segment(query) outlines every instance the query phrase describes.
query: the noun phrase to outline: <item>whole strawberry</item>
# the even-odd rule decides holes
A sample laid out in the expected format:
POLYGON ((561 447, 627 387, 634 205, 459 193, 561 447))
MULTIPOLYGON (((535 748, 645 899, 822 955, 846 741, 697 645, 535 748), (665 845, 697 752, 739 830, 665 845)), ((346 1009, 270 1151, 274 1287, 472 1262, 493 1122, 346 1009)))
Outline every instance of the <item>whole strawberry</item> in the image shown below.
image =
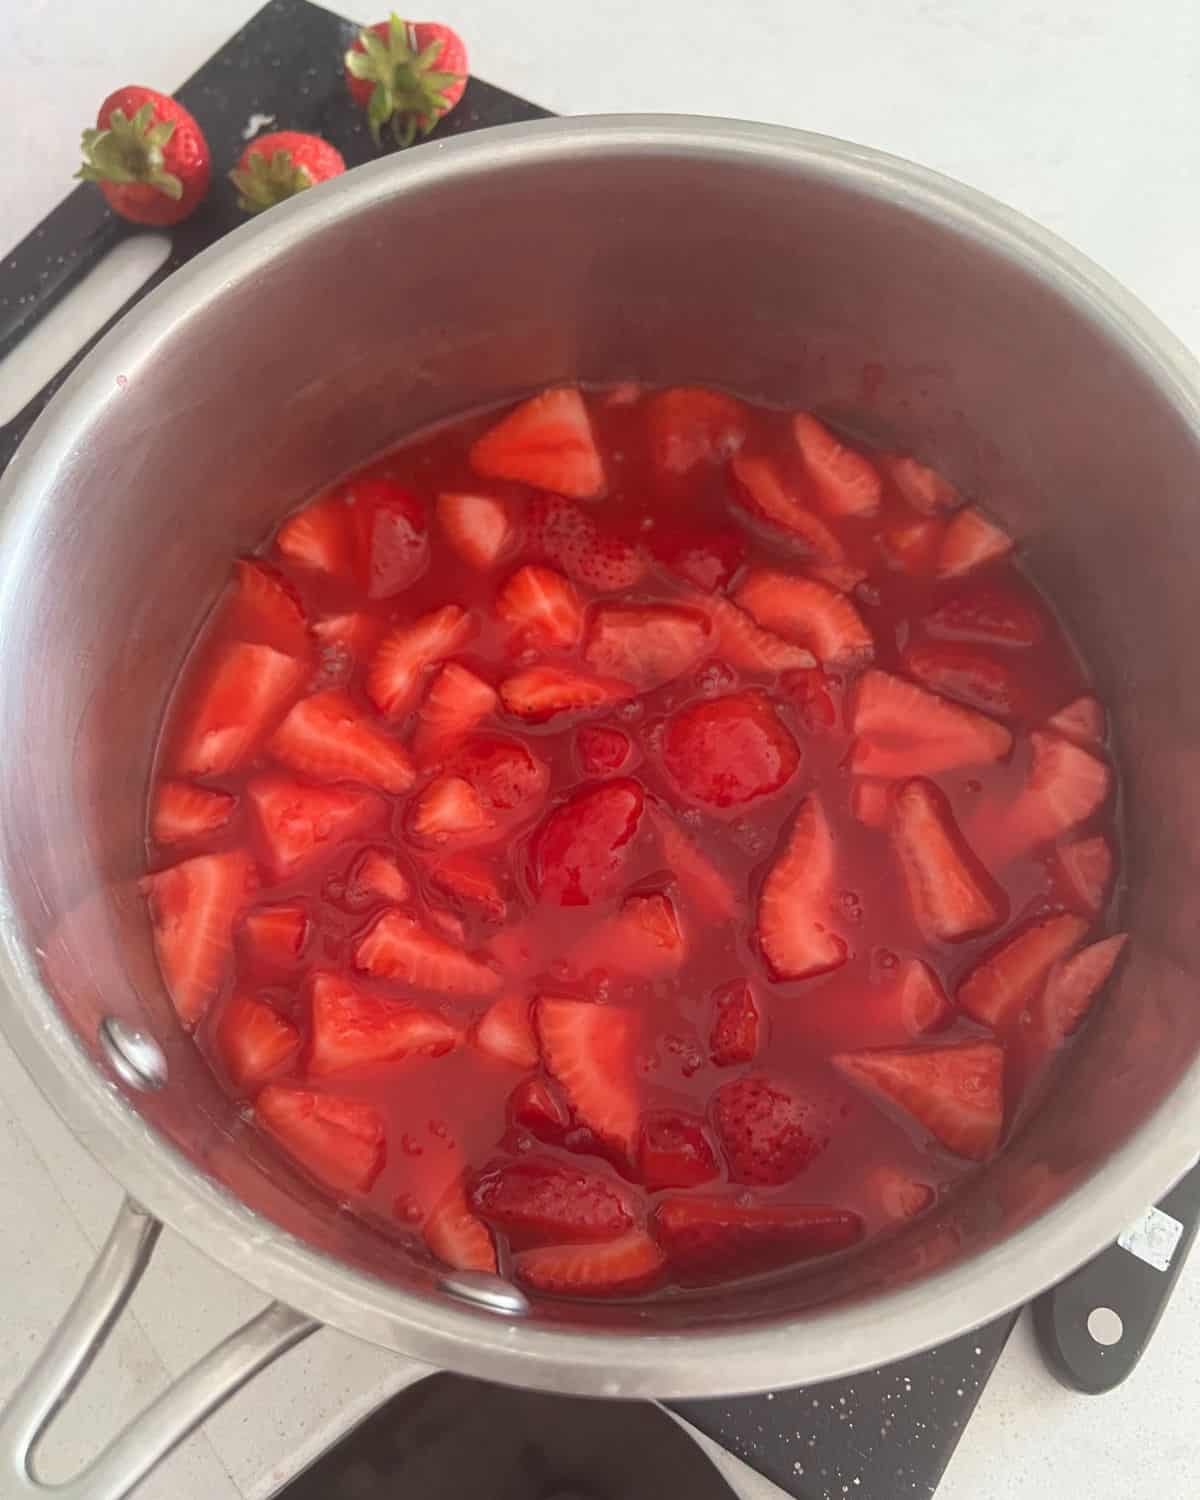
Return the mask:
POLYGON ((268 134, 254 140, 245 148, 236 168, 228 174, 239 192, 238 205, 248 213, 257 213, 319 183, 346 172, 345 161, 337 148, 317 136, 297 131, 282 131, 268 134))
POLYGON ((96 128, 83 131, 82 146, 84 161, 76 175, 79 179, 96 182, 114 212, 132 222, 162 226, 180 222, 192 213, 207 193, 211 175, 210 148, 199 126, 190 113, 170 97, 141 86, 126 86, 112 93, 99 108, 96 128))
POLYGON ((434 22, 408 22, 393 13, 388 21, 379 22, 360 32, 359 38, 345 56, 347 79, 352 98, 366 109, 369 128, 378 145, 383 126, 388 123, 398 144, 410 145, 419 133, 426 136, 440 118, 449 112, 463 96, 469 74, 465 44, 449 26, 434 22))

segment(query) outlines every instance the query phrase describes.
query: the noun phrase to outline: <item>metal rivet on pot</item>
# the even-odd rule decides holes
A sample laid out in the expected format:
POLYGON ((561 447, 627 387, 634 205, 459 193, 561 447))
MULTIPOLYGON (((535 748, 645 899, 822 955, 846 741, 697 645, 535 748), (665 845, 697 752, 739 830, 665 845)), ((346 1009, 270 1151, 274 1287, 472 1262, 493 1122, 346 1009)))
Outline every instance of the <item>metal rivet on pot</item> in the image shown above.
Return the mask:
POLYGON ((134 1029, 116 1017, 109 1016, 103 1019, 99 1028, 98 1038, 101 1049, 118 1077, 130 1087, 143 1092, 157 1091, 167 1083, 167 1064, 161 1049, 154 1039, 134 1029))
POLYGON ((515 1286, 498 1276, 483 1272, 463 1271, 441 1277, 437 1284, 440 1291, 479 1308, 506 1316, 526 1316, 530 1311, 528 1300, 515 1286))

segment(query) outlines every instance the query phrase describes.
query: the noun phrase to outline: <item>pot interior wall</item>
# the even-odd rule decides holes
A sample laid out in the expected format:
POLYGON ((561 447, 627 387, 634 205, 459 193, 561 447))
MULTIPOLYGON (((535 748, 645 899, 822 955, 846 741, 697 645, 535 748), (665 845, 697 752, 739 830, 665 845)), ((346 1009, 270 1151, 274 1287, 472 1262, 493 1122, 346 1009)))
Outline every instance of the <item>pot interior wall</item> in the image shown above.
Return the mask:
POLYGON ((136 882, 143 855, 143 801, 153 743, 167 688, 236 551, 254 547, 304 495, 417 426, 557 380, 712 381, 756 399, 816 406, 870 436, 896 441, 943 468, 1020 536, 1031 568, 1060 604, 1113 709, 1128 813, 1126 920, 1137 935, 1130 963, 1053 1099, 996 1167, 942 1211, 857 1261, 758 1289, 638 1310, 541 1308, 544 1318, 644 1329, 698 1327, 768 1315, 923 1273, 978 1248, 1089 1175, 1171 1089, 1200 1046, 1198 893, 1200 701, 1187 680, 1200 540, 1194 501, 1199 466, 1194 431, 1142 369, 1137 350, 1061 285, 1040 281, 1012 254, 894 196, 867 171, 851 183, 775 154, 568 151, 523 153, 484 174, 464 154, 448 178, 430 181, 425 150, 383 176, 370 206, 339 223, 333 184, 326 212, 251 228, 275 263, 208 287, 202 261, 188 283, 201 289, 164 335, 140 339, 118 385, 103 355, 80 379, 93 405, 69 452, 19 500, 0 574, 0 715, 9 735, 0 800, 1 855, 19 929, 84 1047, 94 1052, 98 1019, 114 1013, 155 1034, 168 1054, 170 1085, 133 1102, 184 1154, 264 1214, 316 1245, 409 1286, 429 1289, 430 1273, 373 1230, 333 1212, 239 1121, 175 1022, 158 980, 136 882))

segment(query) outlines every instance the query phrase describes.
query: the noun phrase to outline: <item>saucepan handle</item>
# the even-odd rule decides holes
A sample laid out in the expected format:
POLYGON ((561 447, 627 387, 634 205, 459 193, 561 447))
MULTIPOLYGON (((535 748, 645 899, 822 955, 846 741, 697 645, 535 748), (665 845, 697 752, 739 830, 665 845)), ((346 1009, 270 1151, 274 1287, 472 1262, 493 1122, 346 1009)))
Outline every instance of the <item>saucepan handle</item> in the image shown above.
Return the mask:
POLYGON ((0 1493, 10 1500, 123 1500, 158 1462, 260 1370, 317 1329, 318 1323, 275 1301, 202 1357, 113 1439, 87 1468, 65 1483, 51 1485, 38 1479, 35 1464, 38 1444, 108 1338, 149 1263, 162 1225, 128 1197, 123 1203, 106 1242, 75 1299, 35 1365, 0 1414, 0 1493))

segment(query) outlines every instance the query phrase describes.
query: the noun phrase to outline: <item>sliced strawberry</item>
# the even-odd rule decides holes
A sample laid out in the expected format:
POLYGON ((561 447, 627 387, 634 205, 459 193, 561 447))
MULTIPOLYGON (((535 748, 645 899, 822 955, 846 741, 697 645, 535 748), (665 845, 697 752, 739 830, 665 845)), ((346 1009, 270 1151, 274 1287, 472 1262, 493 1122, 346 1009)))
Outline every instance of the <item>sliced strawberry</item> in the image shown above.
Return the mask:
POLYGON ((901 664, 906 672, 927 688, 987 713, 1002 717, 1012 717, 1020 708, 1020 689, 1017 677, 1008 664, 988 655, 968 643, 940 642, 910 643, 901 656, 901 664))
POLYGON ((663 1252, 644 1231, 635 1229, 618 1239, 595 1244, 549 1247, 527 1251, 514 1258, 514 1273, 517 1280, 534 1290, 552 1294, 605 1297, 647 1290, 658 1278, 664 1266, 663 1252))
POLYGON ((928 964, 916 958, 909 958, 901 964, 895 979, 890 998, 898 1018, 907 1034, 912 1037, 918 1037, 947 1025, 953 1019, 953 1009, 943 986, 928 964))
POLYGON ((570 1127, 570 1114, 566 1107, 542 1078, 528 1078, 518 1085, 510 1097, 508 1105, 509 1116, 514 1125, 551 1144, 561 1145, 570 1127))
POLYGON ((430 880, 441 890, 478 909, 489 921, 503 921, 508 906, 495 868, 483 858, 463 850, 441 856, 429 866, 430 880))
POLYGON ((871 668, 858 680, 852 698, 850 715, 851 729, 860 739, 852 755, 851 766, 857 772, 885 778, 927 774, 967 765, 988 763, 1006 756, 1012 745, 1012 736, 1005 727, 975 711, 950 702, 902 678, 871 668))
POLYGON ((1085 747, 1102 746, 1106 732, 1106 726, 1104 709, 1097 699, 1091 696, 1081 696, 1057 711, 1047 722, 1047 728, 1085 747))
POLYGON ((1035 1024, 1045 1042, 1052 1047, 1077 1030, 1089 1012, 1098 994, 1111 975, 1128 939, 1128 934, 1121 933, 1097 942, 1054 964, 1050 971, 1036 1009, 1035 1024))
POLYGON ((587 410, 580 392, 571 386, 550 389, 518 405, 472 444, 469 456, 472 468, 483 477, 517 481, 578 499, 595 499, 605 492, 605 476, 587 410))
POLYGON ((433 761, 460 740, 499 707, 499 698, 492 687, 466 668, 451 661, 441 668, 433 679, 419 713, 413 740, 413 751, 423 762, 433 761))
POLYGON ((499 1061, 524 1069, 537 1067, 540 1056, 537 1039, 532 1023, 530 1002, 524 995, 510 994, 497 999, 477 1023, 472 1034, 475 1045, 483 1052, 499 1061))
POLYGON ((634 405, 641 397, 643 390, 642 384, 635 380, 625 380, 619 382, 608 390, 604 397, 604 406, 609 407, 621 407, 634 405))
POLYGON ((345 886, 345 899, 350 906, 359 909, 383 902, 394 905, 407 901, 411 893, 411 884, 394 857, 377 849, 368 849, 359 858, 351 870, 345 886))
POLYGON ((792 420, 792 432, 808 475, 821 502, 828 513, 835 516, 870 516, 879 509, 882 493, 882 482, 878 472, 866 457, 841 443, 830 429, 809 413, 800 412, 792 420))
POLYGON ((384 628, 384 621, 379 615, 354 611, 323 617, 312 624, 312 632, 319 644, 322 663, 327 673, 346 675, 354 663, 366 660, 374 650, 384 628))
POLYGON ((904 500, 915 509, 927 515, 933 515, 955 509, 960 503, 961 498, 955 487, 936 470, 921 463, 910 455, 881 459, 884 470, 904 500))
POLYGON ((629 683, 644 691, 659 687, 693 668, 711 649, 709 620, 701 612, 669 605, 601 605, 592 612, 584 657, 597 673, 629 683))
POLYGON ((453 944, 424 930, 413 916, 390 909, 380 916, 358 943, 354 959, 356 966, 374 977, 405 982, 424 989, 455 994, 493 994, 500 988, 501 976, 486 964, 470 957, 453 944))
POLYGON ((794 775, 800 763, 800 751, 766 695, 754 690, 697 702, 671 716, 663 742, 663 763, 678 788, 690 799, 718 809, 737 807, 782 788, 794 775))
POLYGON ((633 747, 628 735, 616 728, 599 726, 584 726, 577 731, 575 737, 576 754, 581 768, 586 774, 597 775, 618 771, 624 767, 632 753, 633 747))
POLYGON ((242 933, 256 957, 277 965, 290 965, 299 958, 306 944, 309 928, 309 920, 304 908, 297 903, 285 903, 259 907, 246 913, 242 923, 242 933))
POLYGON ((451 1051, 461 1040, 460 1030, 437 1012, 365 994, 334 974, 316 973, 311 980, 311 1028, 306 1069, 312 1077, 322 1077, 356 1067, 414 1056, 437 1057, 451 1051))
POLYGON ((749 511, 784 531, 814 557, 825 562, 843 562, 846 549, 822 519, 804 505, 796 494, 785 484, 773 463, 767 458, 750 458, 740 455, 731 460, 731 471, 739 487, 738 494, 749 511))
POLYGON ((1099 914, 1107 902, 1115 864, 1112 847, 1104 835, 1097 835, 1057 847, 1056 854, 1059 868, 1071 899, 1092 915, 1099 914))
POLYGON ((879 539, 881 547, 890 566, 900 571, 916 576, 926 574, 933 569, 944 531, 944 523, 922 516, 907 516, 895 520, 885 528, 879 539))
POLYGON ((231 956, 233 923, 249 892, 254 868, 248 856, 239 850, 225 853, 201 855, 146 877, 141 884, 149 904, 156 951, 165 986, 182 1021, 189 1025, 199 1020, 221 984, 231 956))
POLYGON ((851 593, 867 580, 869 575, 868 570, 856 564, 845 561, 815 561, 810 559, 805 564, 805 573, 842 593, 851 593))
POLYGON ((640 1141, 639 1170, 642 1183, 650 1191, 672 1188, 688 1188, 710 1181, 719 1176, 720 1171, 716 1156, 705 1132, 703 1121, 697 1117, 676 1112, 660 1111, 647 1116, 643 1124, 640 1141))
POLYGON ((630 1010, 575 999, 541 996, 536 1003, 534 1015, 545 1066, 561 1086, 577 1119, 602 1140, 616 1145, 628 1160, 633 1158, 641 1115, 634 1078, 634 1052, 640 1028, 638 1016, 630 1010))
POLYGON ((862 1237, 863 1223, 857 1214, 826 1205, 747 1204, 738 1199, 689 1195, 662 1199, 654 1209, 653 1228, 675 1274, 685 1280, 705 1280, 756 1272, 847 1249, 862 1237))
POLYGON ((751 571, 735 593, 735 602, 767 630, 810 648, 819 660, 829 666, 846 668, 870 660, 874 653, 873 638, 853 604, 842 594, 819 581, 759 568, 751 571))
POLYGON ((230 821, 238 801, 232 794, 200 787, 182 781, 169 781, 160 784, 155 796, 151 827, 153 840, 161 845, 192 842, 220 829, 230 821))
POLYGON ((237 1088, 245 1089, 257 1086, 285 1068, 295 1056, 300 1044, 299 1030, 267 1002, 249 995, 234 994, 224 1007, 215 1034, 216 1047, 227 1072, 237 1088))
POLYGON ((456 1181, 449 1186, 431 1208, 422 1227, 422 1234, 431 1252, 451 1269, 497 1273, 496 1249, 486 1227, 470 1208, 461 1181, 456 1181))
POLYGON ((457 605, 447 605, 407 625, 398 626, 385 636, 370 663, 366 684, 368 694, 375 706, 388 718, 397 719, 408 709, 426 670, 460 649, 473 632, 475 622, 471 616, 457 605))
POLYGON ((465 947, 467 939, 466 927, 462 918, 457 914, 447 909, 431 905, 428 910, 429 922, 444 938, 457 948, 465 947))
POLYGON ((540 565, 527 564, 515 572, 500 591, 495 606, 498 617, 509 626, 518 648, 538 647, 566 650, 578 643, 583 631, 583 609, 575 589, 559 571, 540 565))
POLYGON ((839 1055, 832 1061, 849 1080, 909 1114, 948 1150, 967 1159, 982 1161, 997 1148, 1003 1128, 1004 1102, 1003 1090, 1004 1049, 994 1042, 981 1041, 911 1049, 873 1049, 839 1055))
POLYGON ((830 927, 836 854, 830 825, 819 799, 810 793, 799 805, 790 835, 768 873, 760 895, 757 919, 758 937, 770 971, 776 979, 789 980, 807 978, 842 966, 848 957, 847 943, 830 927))
POLYGON ((665 978, 678 973, 685 957, 685 943, 674 908, 668 898, 660 893, 630 895, 625 899, 617 916, 602 923, 579 943, 571 956, 576 969, 585 973, 601 968, 608 972, 624 973, 646 980, 665 978))
POLYGON ((1045 616, 1030 599, 996 580, 972 580, 944 597, 941 603, 925 619, 925 627, 930 633, 942 638, 1013 647, 1030 647, 1038 644, 1045 634, 1046 624, 1045 616))
POLYGON ((779 1185, 799 1175, 828 1145, 828 1122, 823 1113, 782 1084, 760 1076, 741 1077, 721 1086, 714 1095, 712 1105, 714 1123, 733 1181, 753 1185, 779 1185))
POLYGON ((627 778, 619 778, 583 788, 553 810, 532 837, 530 848, 530 881, 535 894, 548 903, 567 906, 585 905, 611 892, 620 881, 632 842, 639 829, 645 798, 640 784, 627 778))
POLYGON ((508 508, 503 501, 490 496, 469 493, 453 492, 440 494, 437 500, 437 516, 448 542, 463 559, 477 569, 486 570, 494 566, 511 546, 515 535, 515 527, 508 508))
POLYGON ((568 1242, 613 1239, 633 1226, 630 1192, 611 1177, 544 1158, 528 1157, 483 1170, 470 1193, 474 1210, 484 1219, 526 1244, 532 1241, 568 1242))
POLYGON ((905 881, 913 915, 924 937, 931 942, 958 942, 992 930, 1007 918, 1007 898, 973 854, 958 829, 946 798, 932 782, 919 778, 902 784, 893 796, 890 814, 890 833, 905 881))
POLYGON ((357 572, 365 584, 368 597, 375 599, 389 598, 409 588, 428 568, 430 553, 427 519, 424 505, 414 493, 390 476, 367 472, 339 485, 333 494, 345 508, 356 543, 357 572))
POLYGON ((709 859, 677 824, 668 812, 658 807, 651 807, 651 816, 663 856, 681 891, 703 916, 714 921, 724 921, 733 917, 739 909, 739 896, 732 883, 709 859))
POLYGON ((443 844, 454 839, 477 837, 494 826, 492 817, 475 787, 462 777, 443 775, 430 782, 415 800, 409 811, 407 825, 414 838, 433 844, 443 844))
POLYGON ((898 1222, 915 1218, 932 1206, 936 1197, 935 1189, 928 1184, 917 1180, 895 1166, 880 1165, 870 1170, 864 1180, 867 1191, 885 1218, 898 1222))
POLYGON ((549 772, 544 763, 534 757, 526 745, 504 736, 476 734, 462 741, 443 761, 446 770, 470 782, 493 811, 527 814, 543 799, 549 780, 549 772))
POLYGON ((349 577, 354 571, 354 539, 351 533, 347 508, 336 492, 311 503, 288 518, 276 533, 275 543, 279 551, 291 561, 320 572, 349 577))
POLYGON ((721 463, 739 450, 747 436, 747 412, 742 403, 717 391, 699 387, 676 387, 659 392, 649 400, 647 412, 652 460, 661 473, 677 476, 685 475, 699 465, 721 463))
POLYGON ((235 642, 224 646, 207 674, 175 757, 175 767, 183 775, 224 775, 248 761, 299 692, 309 671, 308 664, 261 644, 235 642))
POLYGON ((726 586, 741 565, 745 552, 744 538, 734 529, 697 529, 693 526, 666 527, 656 526, 649 535, 649 545, 655 557, 675 574, 706 593, 714 593, 726 586))
POLYGON ((598 677, 571 669, 547 666, 529 668, 505 679, 500 685, 499 694, 506 711, 530 723, 542 723, 562 713, 584 713, 608 707, 633 697, 635 691, 629 684, 607 677, 598 677))
POLYGON ((974 570, 986 563, 1007 555, 1014 545, 1010 535, 988 520, 973 508, 967 507, 957 513, 948 524, 939 549, 937 570, 940 577, 956 577, 974 570))
POLYGON ((812 668, 816 660, 808 649, 762 628, 741 608, 721 596, 713 596, 707 605, 713 633, 720 656, 732 665, 762 672, 779 672, 812 668))
POLYGON ((365 790, 313 786, 281 775, 265 774, 255 777, 247 784, 247 795, 266 853, 268 863, 276 879, 289 879, 304 867, 335 852, 342 842, 381 820, 387 805, 375 794, 365 790))
POLYGON ((758 1052, 763 1028, 760 1004, 746 979, 731 980, 718 988, 713 995, 714 1013, 709 1040, 711 1061, 718 1066, 728 1066, 752 1061, 758 1052))
POLYGON ((378 729, 344 692, 331 689, 300 700, 288 713, 268 743, 267 750, 278 761, 295 771, 322 782, 355 781, 392 793, 405 792, 415 781, 415 770, 407 750, 397 741, 378 729))
POLYGON ((294 657, 304 658, 312 648, 306 618, 298 596, 290 584, 272 568, 256 559, 240 558, 234 564, 232 608, 239 637, 263 643, 294 657))
POLYGON ((865 826, 875 829, 886 829, 890 815, 891 795, 889 782, 857 778, 851 787, 851 810, 856 819, 865 826))
POLYGON ((279 1084, 269 1084, 258 1094, 254 1107, 257 1120, 313 1175, 333 1189, 366 1193, 382 1168, 387 1150, 383 1118, 375 1108, 363 1100, 326 1094, 279 1084))
POLYGON ((1035 730, 1031 736, 1032 762, 1024 787, 1003 813, 998 834, 993 841, 997 855, 1010 858, 1052 840, 1074 828, 1098 811, 1111 791, 1112 775, 1109 766, 1080 746, 1057 735, 1035 730))
POLYGON ((800 707, 803 727, 815 735, 839 728, 840 722, 839 708, 835 696, 835 687, 841 685, 838 677, 816 666, 805 669, 799 669, 785 674, 778 686, 787 699, 800 707))
POLYGON ((600 591, 624 591, 635 586, 647 570, 648 559, 642 550, 619 537, 601 533, 592 518, 575 505, 554 495, 539 496, 529 506, 526 517, 527 542, 532 551, 544 556, 576 580, 600 591))
POLYGON ((1016 1019, 1035 999, 1052 966, 1076 948, 1086 934, 1089 922, 1068 912, 1039 919, 984 957, 971 971, 957 991, 957 1003, 967 1015, 985 1025, 996 1028, 1016 1019))

